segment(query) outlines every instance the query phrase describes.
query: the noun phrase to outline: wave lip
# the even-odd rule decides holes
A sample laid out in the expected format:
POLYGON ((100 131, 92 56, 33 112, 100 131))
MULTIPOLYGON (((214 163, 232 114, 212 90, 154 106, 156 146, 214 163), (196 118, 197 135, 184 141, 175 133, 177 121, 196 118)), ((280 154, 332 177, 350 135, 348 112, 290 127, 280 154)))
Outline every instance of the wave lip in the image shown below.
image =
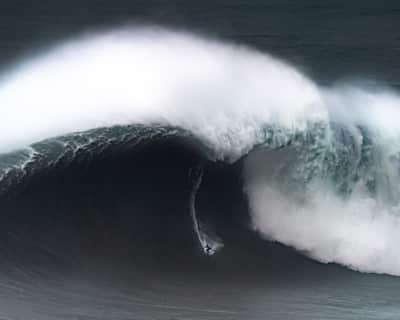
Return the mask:
POLYGON ((157 123, 181 127, 192 132, 213 147, 220 158, 237 158, 247 152, 263 138, 259 128, 266 124, 276 123, 288 127, 302 126, 311 119, 324 117, 326 112, 319 102, 320 98, 315 85, 293 68, 269 56, 243 47, 220 43, 191 35, 158 29, 128 29, 87 36, 61 45, 40 56, 27 61, 11 72, 3 76, 0 86, 0 116, 2 120, 0 135, 0 152, 16 149, 47 138, 104 126, 157 123))

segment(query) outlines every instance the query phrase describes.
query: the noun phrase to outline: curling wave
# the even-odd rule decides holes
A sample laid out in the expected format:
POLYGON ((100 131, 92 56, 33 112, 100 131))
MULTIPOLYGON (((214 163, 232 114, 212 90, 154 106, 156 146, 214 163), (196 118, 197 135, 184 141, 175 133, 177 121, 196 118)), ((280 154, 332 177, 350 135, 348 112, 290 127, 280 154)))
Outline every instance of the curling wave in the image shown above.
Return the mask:
POLYGON ((400 251, 397 244, 400 239, 400 176, 400 124, 400 97, 386 89, 365 89, 348 84, 330 88, 321 87, 284 62, 242 46, 222 43, 187 34, 158 29, 139 29, 88 35, 61 45, 44 54, 22 63, 1 78, 0 89, 0 166, 3 188, 7 188, 27 173, 81 154, 93 154, 111 146, 130 146, 167 135, 191 136, 201 143, 208 158, 233 162, 244 157, 245 192, 248 196, 254 230, 267 238, 296 248, 322 262, 336 262, 361 271, 400 275, 400 251))

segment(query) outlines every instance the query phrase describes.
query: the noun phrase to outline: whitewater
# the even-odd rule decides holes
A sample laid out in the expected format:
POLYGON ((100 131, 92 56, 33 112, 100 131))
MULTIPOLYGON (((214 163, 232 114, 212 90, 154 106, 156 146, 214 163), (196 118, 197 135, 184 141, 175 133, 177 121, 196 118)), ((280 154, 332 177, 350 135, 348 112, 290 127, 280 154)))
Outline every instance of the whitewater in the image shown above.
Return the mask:
POLYGON ((158 28, 138 27, 82 35, 21 62, 0 76, 0 149, 3 172, 33 161, 38 151, 31 145, 42 140, 95 129, 138 124, 148 126, 168 126, 189 132, 211 150, 210 159, 232 162, 243 160, 244 191, 248 197, 253 229, 267 239, 288 245, 323 263, 338 263, 359 271, 400 275, 400 139, 400 97, 396 92, 382 87, 366 88, 350 83, 343 83, 330 87, 320 86, 289 64, 269 55, 238 44, 227 43, 187 33, 158 28), (25 155, 21 163, 14 164, 8 155, 22 149, 25 155))

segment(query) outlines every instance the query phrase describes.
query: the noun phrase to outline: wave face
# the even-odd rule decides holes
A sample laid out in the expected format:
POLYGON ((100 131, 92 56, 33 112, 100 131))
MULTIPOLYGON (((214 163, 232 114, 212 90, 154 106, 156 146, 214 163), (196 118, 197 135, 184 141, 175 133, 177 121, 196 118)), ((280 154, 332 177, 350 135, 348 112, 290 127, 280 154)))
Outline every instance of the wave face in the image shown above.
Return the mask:
MULTIPOLYGON (((169 135, 195 138, 207 159, 234 162, 243 158, 244 190, 248 198, 253 227, 265 238, 291 246, 322 262, 336 262, 360 271, 400 275, 400 251, 398 247, 400 226, 400 144, 400 99, 396 93, 380 88, 368 89, 349 84, 328 88, 319 86, 289 65, 270 56, 239 45, 227 44, 188 34, 159 29, 137 28, 88 35, 61 45, 18 66, 1 77, 0 90, 0 166, 3 191, 21 181, 21 177, 61 162, 92 155, 111 148, 132 147, 169 135)), ((197 189, 190 196, 195 200, 197 189)), ((192 205, 192 215, 197 216, 192 205)))

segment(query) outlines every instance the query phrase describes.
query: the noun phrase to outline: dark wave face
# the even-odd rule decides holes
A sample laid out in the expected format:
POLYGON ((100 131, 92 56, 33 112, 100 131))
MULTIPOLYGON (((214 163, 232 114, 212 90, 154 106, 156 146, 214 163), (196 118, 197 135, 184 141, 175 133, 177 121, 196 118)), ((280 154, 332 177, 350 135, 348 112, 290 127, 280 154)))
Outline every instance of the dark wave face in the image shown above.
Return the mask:
MULTIPOLYGON (((3 192, 1 204, 1 290, 7 293, 2 309, 4 315, 45 319, 79 317, 120 319, 140 317, 151 319, 155 317, 196 317, 202 319, 215 319, 271 316, 284 319, 297 308, 291 299, 301 299, 305 309, 304 320, 308 313, 352 318, 367 314, 374 318, 378 313, 387 312, 388 306, 365 294, 365 286, 375 287, 376 277, 357 275, 334 266, 319 265, 278 244, 265 242, 251 230, 247 196, 243 193, 243 160, 231 164, 209 161, 206 156, 207 149, 194 139, 171 128, 128 127, 122 130, 152 137, 144 140, 130 139, 98 149, 94 146, 58 157, 50 142, 38 144, 35 149, 47 150, 47 157, 59 159, 36 169, 36 161, 25 167, 25 173, 16 175, 12 187, 3 192), (196 190, 195 205, 196 219, 210 240, 217 239, 224 245, 209 257, 198 236, 191 214, 193 183, 193 170, 200 167, 204 170, 201 183, 196 190), (347 315, 348 309, 356 307, 346 296, 335 302, 335 309, 330 311, 331 306, 324 294, 344 294, 350 279, 353 283, 349 296, 355 295, 364 303, 369 303, 371 308, 347 315), (325 303, 323 308, 313 305, 325 303)), ((386 292, 392 292, 390 305, 396 305, 396 283, 390 278, 379 278, 379 286, 384 285, 386 292)), ((123 129, 115 128, 114 133, 123 129)))
MULTIPOLYGON (((212 246, 212 242, 218 242, 221 252, 216 250, 216 259, 222 259, 224 250, 229 252, 232 244, 240 245, 259 239, 250 229, 250 221, 247 198, 243 192, 242 161, 238 161, 233 164, 209 160, 209 149, 187 132, 169 127, 130 126, 96 130, 81 134, 53 139, 33 145, 34 155, 24 166, 15 168, 4 176, 1 208, 5 238, 22 242, 31 247, 29 256, 34 259, 42 255, 55 262, 66 263, 79 257, 88 262, 99 258, 107 259, 115 253, 122 259, 132 260, 137 267, 143 264, 147 267, 157 261, 168 265, 173 256, 171 265, 176 269, 176 260, 188 261, 202 268, 213 263, 209 252, 202 245, 212 246), (221 250, 225 241, 230 244, 227 249, 221 250), (62 251, 70 254, 63 257, 62 251)), ((14 152, 13 158, 24 157, 26 152, 14 152)))
MULTIPOLYGON (((232 286, 242 283, 253 284, 262 275, 263 281, 271 281, 285 270, 284 275, 294 274, 286 264, 314 265, 280 246, 266 244, 250 231, 246 196, 242 193, 241 162, 230 164, 208 161, 205 147, 179 130, 168 128, 127 127, 95 131, 101 140, 89 147, 72 151, 67 148, 61 154, 55 147, 56 141, 46 141, 34 146, 36 151, 42 150, 22 171, 10 171, 1 200, 1 226, 2 288, 9 296, 4 300, 3 315, 52 319, 67 317, 105 317, 122 319, 139 316, 149 319, 155 317, 194 316, 203 318, 232 316, 242 318, 244 311, 232 309, 230 297, 218 302, 213 302, 213 295, 231 295, 232 286), (208 257, 198 237, 191 212, 193 187, 193 170, 200 166, 203 171, 202 180, 196 191, 195 199, 196 221, 208 236, 224 243, 224 249, 208 257), (130 132, 131 137, 117 143, 110 143, 110 137, 122 132, 130 132)), ((58 139, 78 142, 78 137, 58 139)), ((242 294, 234 294, 234 299, 242 299, 242 294)))
POLYGON ((399 238, 400 156, 399 98, 397 93, 383 88, 364 88, 349 84, 329 88, 318 85, 286 63, 251 49, 166 30, 138 28, 88 36, 66 43, 4 75, 0 84, 0 247, 0 317, 15 319, 288 319, 296 312, 296 319, 397 319, 400 264, 399 238))

